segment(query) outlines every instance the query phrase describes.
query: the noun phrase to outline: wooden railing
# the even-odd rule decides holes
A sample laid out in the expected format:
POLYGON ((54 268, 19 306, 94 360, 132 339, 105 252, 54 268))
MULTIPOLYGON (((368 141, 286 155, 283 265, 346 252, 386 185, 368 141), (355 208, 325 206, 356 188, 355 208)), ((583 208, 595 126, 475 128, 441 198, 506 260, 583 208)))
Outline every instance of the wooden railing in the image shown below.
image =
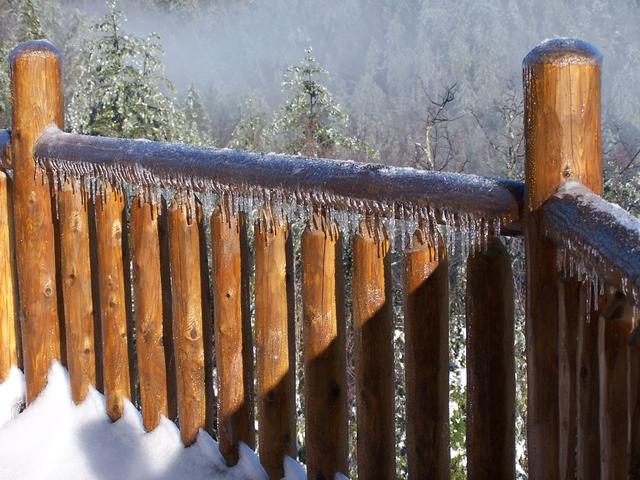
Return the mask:
POLYGON ((119 419, 125 399, 139 400, 145 428, 154 429, 163 415, 178 421, 185 446, 194 442, 200 428, 216 434, 221 452, 229 465, 237 462, 240 441, 254 447, 254 377, 260 459, 271 478, 282 478, 284 455, 296 456, 295 317, 301 318, 304 366, 305 460, 309 479, 327 479, 348 469, 345 278, 350 273, 357 410, 357 468, 359 479, 395 477, 394 416, 394 381, 405 381, 407 457, 410 478, 449 478, 448 343, 449 294, 447 260, 459 238, 467 262, 467 465, 469 478, 515 478, 514 296, 510 257, 499 235, 526 235, 527 277, 528 449, 530 478, 640 478, 639 356, 634 327, 639 276, 640 222, 601 199, 600 55, 583 42, 559 40, 542 44, 525 58, 526 183, 466 175, 429 172, 360 163, 233 151, 63 133, 60 57, 54 46, 42 40, 23 44, 12 52, 12 132, 0 131, 0 299, 0 381, 15 364, 24 368, 29 403, 43 390, 51 361, 62 360, 69 370, 74 401, 82 402, 92 384, 105 393, 109 417, 119 419), (391 249, 400 244, 404 263, 405 379, 394 379, 391 249), (296 312, 294 269, 301 268, 302 311, 296 312), (353 272, 345 272, 342 251, 350 237, 353 272), (296 266, 293 236, 301 225, 301 258, 296 266))

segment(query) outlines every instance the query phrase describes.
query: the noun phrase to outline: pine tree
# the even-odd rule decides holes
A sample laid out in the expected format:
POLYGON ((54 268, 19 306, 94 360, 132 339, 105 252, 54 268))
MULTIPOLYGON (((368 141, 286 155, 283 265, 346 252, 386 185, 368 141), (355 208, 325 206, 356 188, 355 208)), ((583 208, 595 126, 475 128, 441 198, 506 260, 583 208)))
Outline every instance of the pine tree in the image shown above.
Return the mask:
POLYGON ((232 148, 248 151, 260 151, 265 149, 265 136, 267 125, 265 110, 264 106, 254 99, 250 97, 244 102, 241 112, 241 116, 232 133, 229 145, 232 148))
POLYGON ((18 14, 19 26, 19 41, 22 42, 28 40, 41 39, 46 37, 41 18, 41 14, 33 0, 22 0, 20 5, 18 14))
POLYGON ((184 138, 181 140, 191 145, 208 146, 213 146, 214 143, 210 136, 211 128, 211 123, 208 115, 204 108, 199 94, 194 85, 192 83, 188 89, 184 104, 185 123, 184 132, 184 138))
POLYGON ((334 157, 339 149, 355 152, 359 147, 358 141, 345 133, 349 123, 348 117, 334 100, 327 87, 318 80, 318 76, 325 76, 329 73, 320 66, 312 54, 312 49, 308 47, 305 51, 305 57, 299 65, 290 66, 286 72, 283 86, 289 95, 283 106, 277 111, 276 119, 269 132, 275 145, 286 152, 314 157, 334 157))
POLYGON ((96 37, 88 39, 82 51, 83 60, 77 89, 72 97, 68 111, 68 123, 72 130, 91 135, 99 135, 129 138, 145 138, 154 140, 182 141, 187 137, 192 140, 191 134, 185 135, 186 118, 184 113, 172 96, 175 90, 173 84, 163 76, 163 65, 160 57, 162 50, 157 34, 152 34, 143 39, 123 32, 122 25, 126 20, 124 14, 118 10, 115 0, 108 0, 109 11, 93 28, 96 37))

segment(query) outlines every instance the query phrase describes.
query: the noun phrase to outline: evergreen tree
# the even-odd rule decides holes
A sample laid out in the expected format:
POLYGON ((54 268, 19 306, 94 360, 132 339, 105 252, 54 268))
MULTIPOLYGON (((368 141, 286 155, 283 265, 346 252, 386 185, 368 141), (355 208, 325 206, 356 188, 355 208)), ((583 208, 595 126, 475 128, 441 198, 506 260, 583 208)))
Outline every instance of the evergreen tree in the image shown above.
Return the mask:
POLYGON ((329 74, 318 63, 312 54, 312 49, 305 49, 305 57, 299 65, 290 66, 287 70, 283 84, 289 95, 284 105, 278 110, 275 121, 269 131, 276 146, 289 153, 300 154, 307 156, 331 158, 335 156, 339 148, 351 151, 358 150, 358 141, 345 133, 349 123, 348 117, 334 100, 327 88, 316 78, 329 74))
POLYGON ((194 85, 192 83, 188 89, 184 107, 185 120, 184 137, 182 141, 191 145, 212 146, 214 143, 210 136, 211 128, 211 123, 209 117, 202 104, 200 96, 194 85))
POLYGON ((68 124, 72 130, 87 134, 131 138, 144 138, 155 140, 182 141, 186 138, 197 143, 190 130, 187 135, 185 114, 173 99, 174 85, 163 76, 163 65, 160 59, 162 51, 158 35, 152 34, 143 39, 122 32, 122 25, 126 20, 124 14, 118 10, 115 0, 108 0, 109 12, 92 28, 96 36, 87 40, 82 52, 83 59, 78 86, 71 100, 68 112, 68 124))
POLYGON ((229 145, 232 148, 249 151, 261 151, 265 149, 265 135, 267 124, 265 109, 254 99, 250 97, 245 101, 241 112, 241 116, 232 133, 229 145))
POLYGON ((34 39, 41 39, 46 37, 41 18, 41 14, 33 0, 22 0, 19 9, 18 17, 19 23, 19 41, 21 42, 34 39))

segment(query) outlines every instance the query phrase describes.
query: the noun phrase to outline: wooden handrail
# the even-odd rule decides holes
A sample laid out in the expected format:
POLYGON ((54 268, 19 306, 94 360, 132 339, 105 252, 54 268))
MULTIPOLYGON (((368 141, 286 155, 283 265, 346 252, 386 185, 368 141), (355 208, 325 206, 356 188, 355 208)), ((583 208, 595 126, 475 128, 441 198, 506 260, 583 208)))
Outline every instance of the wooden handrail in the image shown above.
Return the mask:
POLYGON ((576 257, 593 269, 595 273, 605 276, 608 283, 617 285, 624 290, 638 285, 624 285, 622 279, 626 278, 636 282, 640 281, 640 221, 619 206, 608 202, 578 182, 568 182, 559 188, 557 192, 546 201, 543 207, 544 215, 543 225, 547 236, 561 247, 568 247, 567 242, 571 241, 571 249, 579 253, 576 257))
POLYGON ((321 192, 321 199, 310 200, 316 205, 320 204, 341 210, 358 211, 365 209, 384 215, 382 203, 404 203, 478 215, 487 218, 500 218, 503 225, 513 224, 511 230, 518 230, 523 190, 522 182, 503 179, 453 173, 436 172, 343 160, 331 160, 270 153, 243 152, 227 149, 198 148, 185 145, 151 141, 98 137, 65 133, 52 127, 38 140, 35 153, 41 164, 55 171, 65 169, 76 174, 109 181, 126 181, 141 187, 157 187, 176 188, 194 191, 215 191, 230 186, 249 194, 253 187, 276 190, 288 190, 282 193, 294 197, 296 192, 312 195, 321 192))

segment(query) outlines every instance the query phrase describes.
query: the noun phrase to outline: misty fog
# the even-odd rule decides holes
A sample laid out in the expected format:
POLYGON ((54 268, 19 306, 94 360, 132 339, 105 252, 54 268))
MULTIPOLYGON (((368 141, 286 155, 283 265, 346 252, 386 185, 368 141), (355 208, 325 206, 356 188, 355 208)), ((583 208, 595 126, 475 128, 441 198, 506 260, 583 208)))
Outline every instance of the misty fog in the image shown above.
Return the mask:
MULTIPOLYGON (((496 107, 511 84, 521 96, 521 61, 529 50, 545 39, 559 36, 578 37, 591 43, 603 53, 603 123, 638 123, 640 100, 631 90, 640 78, 640 5, 636 0, 587 2, 515 0, 478 0, 448 1, 418 0, 349 0, 343 1, 277 0, 268 2, 202 2, 196 13, 169 11, 134 1, 122 1, 120 5, 129 17, 125 29, 142 36, 157 31, 165 50, 166 73, 182 93, 191 82, 201 91, 214 118, 218 143, 224 143, 238 117, 244 99, 250 96, 259 100, 266 110, 273 110, 281 99, 281 83, 284 69, 302 58, 304 48, 312 46, 319 62, 330 72, 329 87, 351 117, 355 130, 366 130, 369 143, 378 143, 383 130, 398 137, 380 143, 381 162, 410 165, 413 142, 420 141, 420 123, 425 113, 425 93, 434 98, 455 81, 459 87, 452 113, 452 137, 463 135, 464 141, 456 142, 457 163, 470 162, 466 169, 495 174, 485 136, 472 113, 500 136, 496 107), (221 110, 228 119, 220 119, 221 110)), ((65 2, 68 9, 77 8, 89 15, 102 14, 106 8, 103 2, 65 2)))

